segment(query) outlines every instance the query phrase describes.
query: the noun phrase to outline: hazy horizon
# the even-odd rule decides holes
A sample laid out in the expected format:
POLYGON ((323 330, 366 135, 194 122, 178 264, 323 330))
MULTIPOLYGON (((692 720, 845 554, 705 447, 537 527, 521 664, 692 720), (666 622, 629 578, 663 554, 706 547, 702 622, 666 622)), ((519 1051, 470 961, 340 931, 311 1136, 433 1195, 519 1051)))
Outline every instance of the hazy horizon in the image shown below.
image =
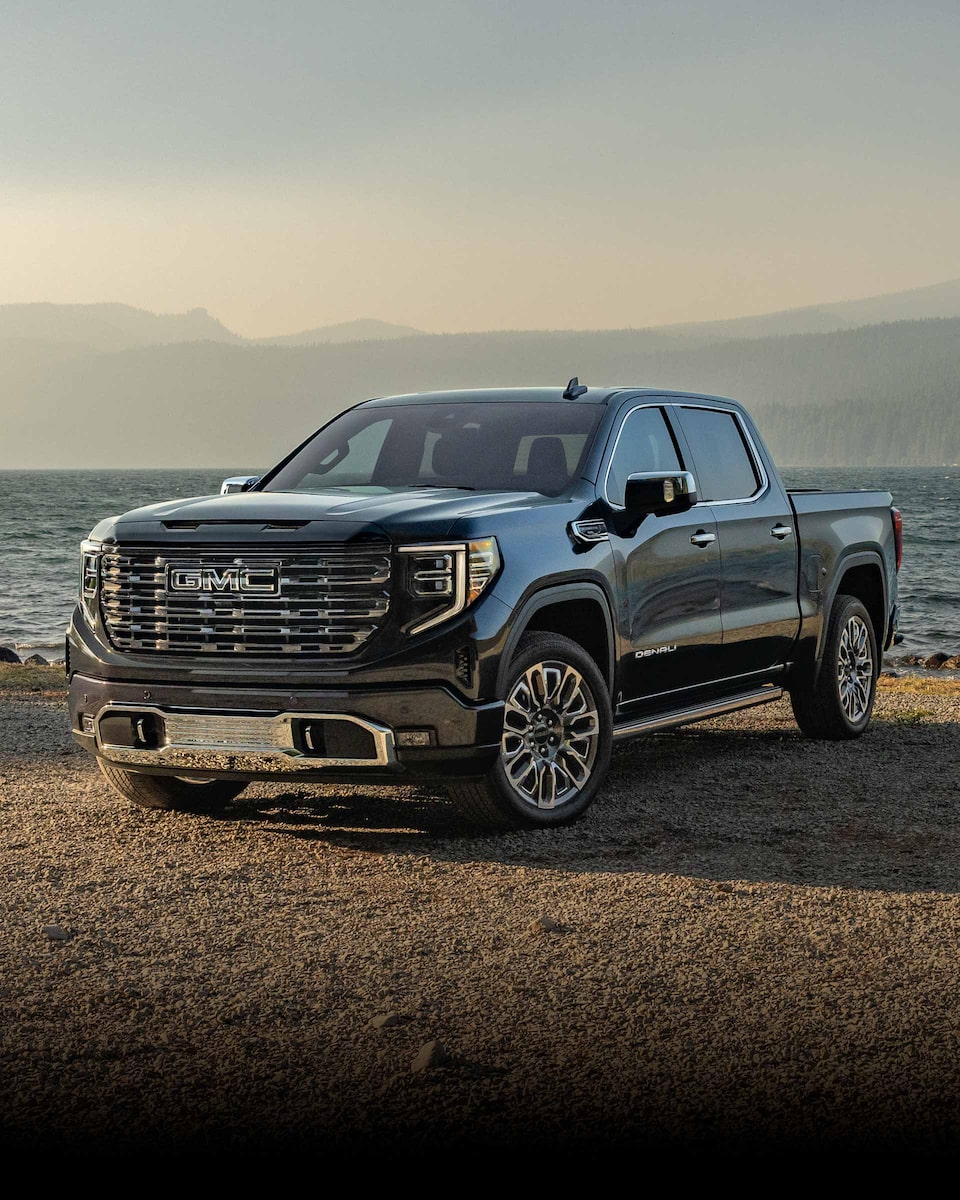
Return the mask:
MULTIPOLYGON (((490 333, 549 332, 562 333, 637 330, 667 331, 688 326, 706 326, 752 318, 764 318, 815 308, 833 309, 840 305, 897 297, 905 294, 931 291, 939 286, 960 285, 960 279, 937 278, 890 292, 837 296, 823 296, 809 303, 768 310, 707 315, 697 319, 661 322, 640 326, 633 325, 527 326, 500 326, 453 330, 417 328, 410 327, 410 335, 422 334, 441 336, 460 333, 490 333)), ((400 322, 393 322, 377 313, 359 313, 328 323, 314 322, 283 330, 256 330, 243 332, 231 326, 207 305, 202 303, 190 304, 179 310, 160 311, 113 297, 90 301, 58 300, 0 300, 0 309, 48 306, 79 309, 120 305, 156 317, 180 317, 201 312, 220 322, 228 331, 241 339, 253 342, 285 339, 306 330, 335 329, 339 326, 361 325, 367 322, 405 328, 400 322)))
POLYGON ((960 158, 955 137, 960 99, 954 76, 960 9, 942 3, 732 1, 728 3, 522 0, 508 9, 474 0, 260 5, 244 0, 229 6, 95 2, 73 7, 37 0, 5 6, 0 18, 0 140, 5 168, 0 200, 0 302, 125 303, 153 312, 179 313, 201 305, 243 337, 265 337, 367 317, 435 332, 516 329, 621 329, 730 318, 900 291, 960 275, 960 158))
POLYGON ((643 386, 732 395, 747 405, 783 461, 927 463, 960 460, 960 90, 955 83, 960 7, 940 0, 813 0, 799 7, 789 0, 519 0, 508 6, 481 0, 284 0, 217 5, 139 0, 13 0, 0 10, 0 467, 81 467, 269 463, 342 408, 375 395, 454 388, 562 383, 575 374, 595 385, 643 386))

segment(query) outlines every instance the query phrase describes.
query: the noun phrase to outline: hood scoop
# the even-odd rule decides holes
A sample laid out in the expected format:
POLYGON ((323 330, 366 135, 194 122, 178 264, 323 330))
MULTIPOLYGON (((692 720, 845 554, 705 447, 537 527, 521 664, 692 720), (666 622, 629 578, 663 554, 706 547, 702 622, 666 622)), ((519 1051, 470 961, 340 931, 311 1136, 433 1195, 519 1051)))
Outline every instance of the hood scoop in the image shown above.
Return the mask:
POLYGON ((256 520, 242 519, 211 519, 209 520, 166 520, 162 522, 165 528, 171 530, 183 530, 194 531, 199 528, 209 526, 255 527, 265 532, 273 531, 294 530, 300 529, 310 523, 308 520, 284 520, 265 522, 261 519, 256 520))

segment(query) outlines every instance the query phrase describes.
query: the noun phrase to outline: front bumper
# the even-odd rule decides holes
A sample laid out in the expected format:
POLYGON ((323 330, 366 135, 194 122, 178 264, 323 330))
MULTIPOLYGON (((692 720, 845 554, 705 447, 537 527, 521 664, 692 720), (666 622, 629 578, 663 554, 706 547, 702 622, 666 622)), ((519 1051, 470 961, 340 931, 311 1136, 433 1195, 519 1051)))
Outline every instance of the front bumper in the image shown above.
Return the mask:
POLYGON ((442 686, 380 689, 316 690, 237 688, 180 684, 115 682, 76 673, 70 680, 69 705, 74 738, 84 749, 119 766, 149 773, 252 779, 379 780, 463 778, 484 775, 496 760, 502 729, 502 702, 468 705, 442 686), (405 732, 429 736, 429 745, 403 746, 405 732))

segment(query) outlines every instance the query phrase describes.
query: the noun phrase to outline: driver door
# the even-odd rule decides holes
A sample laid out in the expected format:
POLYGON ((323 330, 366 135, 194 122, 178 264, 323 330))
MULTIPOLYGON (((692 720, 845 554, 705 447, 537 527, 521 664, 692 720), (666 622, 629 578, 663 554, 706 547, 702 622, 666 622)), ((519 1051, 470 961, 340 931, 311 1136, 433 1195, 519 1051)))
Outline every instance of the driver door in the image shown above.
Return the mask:
MULTIPOLYGON (((621 581, 621 709, 625 709, 664 694, 707 684, 717 679, 720 669, 719 649, 722 641, 720 551, 716 518, 711 508, 701 505, 682 513, 644 516, 635 528, 614 519, 610 535, 621 581)), ((659 405, 635 405, 623 417, 602 487, 613 510, 623 512, 625 482, 631 472, 678 471, 686 469, 664 411, 659 405)))

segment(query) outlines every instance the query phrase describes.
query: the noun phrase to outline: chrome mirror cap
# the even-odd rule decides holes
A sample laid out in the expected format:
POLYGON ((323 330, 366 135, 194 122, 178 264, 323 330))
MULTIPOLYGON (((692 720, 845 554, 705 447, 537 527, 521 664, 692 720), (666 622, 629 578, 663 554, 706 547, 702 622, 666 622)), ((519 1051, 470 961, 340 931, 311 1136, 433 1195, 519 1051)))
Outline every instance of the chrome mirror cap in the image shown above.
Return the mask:
POLYGON ((222 483, 220 490, 220 495, 225 495, 248 491, 258 480, 259 476, 238 476, 226 478, 222 483))
POLYGON ((687 471, 661 472, 633 472, 627 478, 625 490, 626 509, 633 512, 658 514, 677 513, 689 510, 698 500, 697 484, 693 474, 687 471))

